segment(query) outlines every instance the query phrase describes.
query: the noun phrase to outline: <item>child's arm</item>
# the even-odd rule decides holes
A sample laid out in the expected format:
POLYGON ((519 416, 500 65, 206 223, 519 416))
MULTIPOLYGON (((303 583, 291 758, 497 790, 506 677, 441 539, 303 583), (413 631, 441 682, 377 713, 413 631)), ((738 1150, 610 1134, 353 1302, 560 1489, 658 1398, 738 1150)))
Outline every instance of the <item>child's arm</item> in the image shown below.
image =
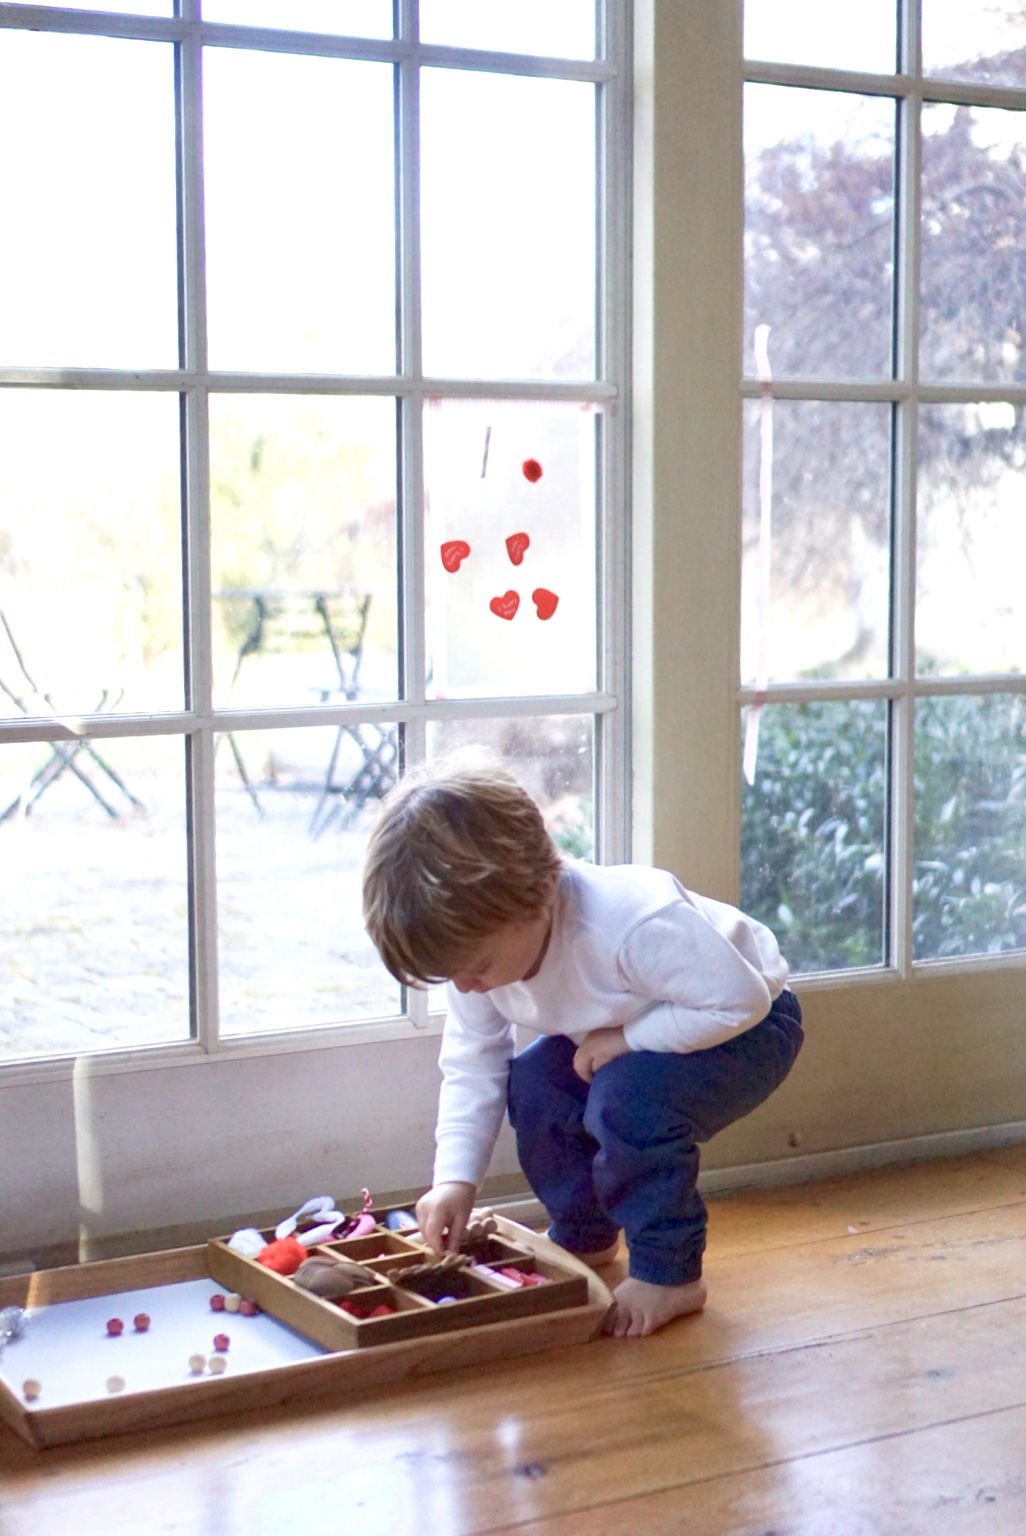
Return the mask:
POLYGON ((439 1058, 443 1078, 439 1102, 433 1187, 418 1201, 417 1214, 425 1241, 438 1252, 458 1249, 481 1181, 486 1171, 505 1115, 510 1061, 514 1050, 513 1028, 484 994, 461 994, 451 985, 447 988, 449 1009, 439 1058))
POLYGON ((682 898, 634 925, 616 956, 619 974, 629 990, 653 1000, 653 1006, 623 1027, 628 1049, 686 1053, 707 1049, 741 1033, 762 1020, 787 980, 788 968, 769 929, 731 907, 682 891, 682 898))

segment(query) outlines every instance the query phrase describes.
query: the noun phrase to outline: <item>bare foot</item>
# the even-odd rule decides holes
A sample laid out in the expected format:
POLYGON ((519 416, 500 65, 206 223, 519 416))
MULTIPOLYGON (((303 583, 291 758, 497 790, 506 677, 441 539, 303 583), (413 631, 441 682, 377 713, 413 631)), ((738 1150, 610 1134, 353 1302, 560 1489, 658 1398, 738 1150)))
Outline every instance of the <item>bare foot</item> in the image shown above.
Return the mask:
POLYGON ((701 1279, 680 1285, 657 1285, 629 1276, 613 1291, 615 1304, 603 1327, 605 1333, 620 1337, 640 1337, 654 1332, 676 1317, 700 1311, 705 1304, 707 1293, 705 1282, 701 1279))

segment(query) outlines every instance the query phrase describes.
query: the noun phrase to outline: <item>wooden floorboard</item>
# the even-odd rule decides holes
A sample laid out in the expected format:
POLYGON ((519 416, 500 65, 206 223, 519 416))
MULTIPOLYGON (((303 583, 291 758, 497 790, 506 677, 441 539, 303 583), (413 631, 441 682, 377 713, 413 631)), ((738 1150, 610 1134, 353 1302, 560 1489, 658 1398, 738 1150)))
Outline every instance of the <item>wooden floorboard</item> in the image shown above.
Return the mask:
POLYGON ((89 1536, 168 1532, 184 1536, 279 1536, 283 1528, 349 1536, 629 1536, 917 1536, 1026 1533, 1026 1151, 994 1154, 719 1200, 711 1204, 708 1310, 647 1340, 612 1340, 391 1389, 378 1398, 313 1410, 254 1412, 236 1420, 37 1453, 0 1429, 0 1536, 35 1536, 41 1530, 89 1536))

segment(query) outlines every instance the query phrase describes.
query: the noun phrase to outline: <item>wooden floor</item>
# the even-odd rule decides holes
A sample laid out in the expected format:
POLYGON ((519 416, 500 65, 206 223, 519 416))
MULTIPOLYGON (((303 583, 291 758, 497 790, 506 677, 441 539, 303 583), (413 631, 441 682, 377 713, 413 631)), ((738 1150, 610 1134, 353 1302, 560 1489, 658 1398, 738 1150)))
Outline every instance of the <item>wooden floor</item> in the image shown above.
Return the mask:
POLYGON ((0 1535, 154 1536, 437 1536, 500 1532, 540 1536, 1022 1536, 1026 1529, 1026 1147, 718 1201, 711 1206, 708 1311, 644 1340, 605 1340, 487 1370, 448 1375, 329 1409, 294 1410, 35 1453, 0 1426, 0 1535))

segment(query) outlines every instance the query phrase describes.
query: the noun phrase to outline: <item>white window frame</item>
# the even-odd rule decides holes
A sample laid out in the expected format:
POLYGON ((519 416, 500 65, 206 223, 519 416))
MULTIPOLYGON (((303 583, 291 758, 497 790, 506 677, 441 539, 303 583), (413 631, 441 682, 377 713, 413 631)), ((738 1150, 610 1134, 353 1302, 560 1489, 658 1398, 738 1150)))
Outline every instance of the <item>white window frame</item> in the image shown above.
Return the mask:
MULTIPOLYGON (((737 699, 743 708, 763 699, 767 705, 885 700, 891 717, 888 735, 890 803, 885 847, 888 901, 885 954, 880 966, 801 974, 801 986, 832 987, 910 977, 914 973, 944 973, 1023 965, 1023 951, 913 960, 914 792, 915 704, 926 697, 979 697, 996 692, 1026 695, 1026 675, 1011 673, 935 676, 917 675, 915 648, 917 443, 920 405, 998 402, 1026 406, 1026 387, 922 383, 919 371, 920 181, 922 148, 921 115, 923 104, 937 102, 1026 110, 1026 90, 923 77, 921 47, 921 0, 900 0, 899 72, 880 74, 744 59, 744 83, 852 92, 892 99, 897 105, 899 127, 895 209, 897 262, 894 281, 895 377, 886 381, 854 383, 795 377, 774 380, 771 393, 777 399, 889 403, 894 412, 891 663, 887 679, 770 683, 761 691, 754 685, 741 686, 737 699)), ((740 384, 743 398, 759 399, 760 380, 746 375, 740 384)))
MULTIPOLYGON (((595 721, 595 855, 601 862, 619 862, 629 855, 627 596, 629 585, 627 496, 629 312, 630 6, 621 0, 599 0, 601 46, 594 60, 553 59, 424 45, 417 36, 417 0, 396 0, 397 38, 386 42, 202 22, 199 0, 179 0, 180 15, 165 20, 0 3, 0 27, 171 42, 179 48, 179 68, 184 366, 173 370, 0 367, 0 386, 177 393, 183 400, 187 448, 182 492, 188 507, 188 709, 166 713, 0 722, 0 744, 158 735, 189 740, 190 890, 194 1039, 144 1049, 112 1050, 94 1058, 90 1070, 101 1074, 157 1068, 194 1059, 260 1056, 339 1046, 369 1045, 440 1031, 441 1016, 429 1015, 427 994, 408 990, 404 1016, 227 1040, 219 1037, 214 806, 214 741, 219 732, 388 721, 404 727, 407 763, 423 758, 427 727, 434 720, 566 715, 590 716, 595 721), (399 104, 397 213, 400 235, 401 372, 380 377, 233 374, 209 369, 206 350, 202 181, 201 54, 210 45, 388 62, 397 67, 399 104), (401 676, 407 683, 400 702, 243 711, 213 707, 210 617, 208 396, 227 392, 374 395, 402 400, 401 676), (418 69, 428 64, 598 84, 597 145, 597 368, 594 382, 517 382, 426 378, 421 367, 418 217, 418 69), (580 695, 431 701, 425 689, 421 410, 426 398, 568 401, 594 405, 600 414, 597 528, 598 692, 580 695)), ((74 1069, 67 1058, 37 1058, 0 1064, 0 1085, 67 1077, 74 1069)))

